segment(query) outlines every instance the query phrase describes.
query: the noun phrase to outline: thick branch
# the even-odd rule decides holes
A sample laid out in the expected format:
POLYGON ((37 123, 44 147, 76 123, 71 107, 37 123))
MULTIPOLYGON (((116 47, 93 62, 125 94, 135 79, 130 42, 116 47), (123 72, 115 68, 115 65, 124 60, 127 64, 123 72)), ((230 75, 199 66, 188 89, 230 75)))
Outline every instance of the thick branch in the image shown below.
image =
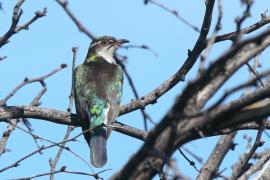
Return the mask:
MULTIPOLYGON (((5 119, 26 118, 30 118, 48 121, 59 124, 75 126, 79 127, 84 124, 78 119, 76 114, 74 114, 62 111, 58 111, 58 110, 39 107, 33 106, 7 106, 0 108, 0 120, 5 121, 5 119)), ((141 140, 145 140, 148 134, 143 131, 129 126, 119 122, 114 122, 111 126, 113 130, 141 140)), ((257 130, 260 127, 258 123, 251 121, 247 123, 243 123, 242 119, 242 123, 233 125, 233 127, 229 126, 224 129, 218 129, 216 133, 211 135, 227 134, 239 130, 253 129, 257 130)), ((261 116, 269 113, 270 109, 258 109, 256 110, 250 110, 246 111, 246 122, 248 118, 249 119, 250 115, 257 114, 262 111, 265 113, 261 113, 261 116)), ((268 121, 265 128, 270 129, 270 123, 268 121)))
MULTIPOLYGON (((32 118, 36 119, 45 120, 55 123, 74 126, 82 126, 83 122, 77 118, 77 115, 71 113, 60 111, 53 109, 36 107, 32 106, 2 106, 4 107, 0 107, 0 120, 5 121, 8 119, 28 118, 32 118)), ((143 131, 118 122, 114 122, 112 125, 112 129, 119 132, 141 140, 144 140, 147 134, 143 131)))
POLYGON ((235 137, 236 133, 235 132, 228 135, 225 135, 221 136, 216 146, 213 151, 209 157, 207 161, 203 166, 200 173, 197 178, 197 180, 209 180, 214 178, 222 161, 227 153, 231 149, 234 137, 235 137))
MULTIPOLYGON (((154 89, 153 91, 142 97, 138 100, 135 100, 121 107, 121 114, 137 110, 138 109, 144 109, 144 107, 150 104, 154 104, 156 103, 158 98, 160 97, 172 88, 178 83, 181 81, 184 81, 185 76, 193 66, 197 59, 199 55, 204 49, 211 39, 212 38, 208 38, 204 41, 202 40, 206 37, 202 35, 202 38, 201 35, 197 41, 197 42, 192 51, 189 52, 189 55, 182 67, 171 77, 160 85, 160 86, 154 89)), ((265 25, 269 23, 270 23, 270 17, 266 16, 263 16, 261 20, 258 22, 248 27, 241 30, 240 31, 241 34, 248 34, 255 31, 265 25)), ((235 32, 228 33, 223 35, 216 36, 215 38, 215 42, 213 43, 216 43, 227 40, 234 39, 237 34, 236 30, 235 32)), ((205 24, 202 28, 203 30, 203 27, 206 31, 205 24)), ((209 21, 209 18, 204 21, 209 21)))
POLYGON ((149 149, 154 148, 167 153, 171 155, 175 150, 178 147, 189 141, 203 136, 202 131, 206 130, 214 122, 224 122, 220 119, 218 121, 214 118, 210 120, 206 115, 204 119, 199 121, 191 121, 188 117, 186 120, 185 115, 191 116, 199 111, 208 100, 221 86, 233 73, 248 61, 248 60, 256 55, 266 48, 270 43, 270 28, 260 35, 242 42, 233 47, 212 64, 204 74, 191 84, 187 86, 180 98, 178 98, 175 104, 168 113, 149 135, 145 144, 130 160, 120 172, 113 178, 117 179, 123 177, 131 177, 135 179, 142 176, 151 177, 157 173, 155 169, 160 169, 163 163, 162 159, 149 156, 149 149), (153 167, 147 171, 144 169, 150 162, 153 167), (177 125, 177 131, 175 128, 177 125))
MULTIPOLYGON (((206 9, 203 23, 202 24, 201 31, 198 39, 193 50, 189 54, 188 58, 180 69, 175 75, 160 86, 160 89, 158 88, 149 94, 152 98, 152 103, 154 103, 158 97, 165 93, 176 84, 184 78, 186 74, 193 66, 202 50, 204 44, 208 33, 210 28, 214 4, 215 0, 206 1, 206 9)), ((149 160, 146 160, 148 155, 147 152, 154 142, 158 136, 155 136, 163 133, 162 132, 166 126, 163 129, 163 121, 158 125, 157 125, 153 132, 142 148, 139 151, 136 155, 134 155, 119 173, 112 177, 112 179, 119 179, 123 178, 132 179, 140 179, 144 178, 149 179, 154 176, 157 172, 151 168, 145 171, 145 163, 149 164, 149 160)), ((121 109, 122 113, 126 111, 131 111, 133 107, 130 107, 126 109, 121 109)), ((161 169, 162 160, 156 169, 161 169)), ((168 143, 163 143, 162 147, 166 146, 170 141, 166 142, 168 143)), ((134 106, 132 110, 135 110, 134 106)), ((167 137, 167 135, 163 134, 167 137)), ((169 139, 164 140, 166 141, 169 139)))
POLYGON ((213 8, 214 0, 210 0, 205 4, 207 4, 204 18, 201 29, 200 34, 193 49, 188 54, 188 56, 186 60, 182 66, 174 75, 164 82, 158 87, 148 94, 142 97, 138 100, 135 100, 126 105, 122 106, 121 109, 120 114, 124 114, 128 112, 134 111, 138 109, 144 109, 145 106, 149 104, 153 104, 157 102, 157 99, 167 92, 172 88, 178 83, 182 80, 183 82, 186 75, 190 70, 193 66, 197 60, 200 54, 203 50, 205 48, 204 45, 206 42, 207 35, 209 31, 211 23, 212 17, 213 8))

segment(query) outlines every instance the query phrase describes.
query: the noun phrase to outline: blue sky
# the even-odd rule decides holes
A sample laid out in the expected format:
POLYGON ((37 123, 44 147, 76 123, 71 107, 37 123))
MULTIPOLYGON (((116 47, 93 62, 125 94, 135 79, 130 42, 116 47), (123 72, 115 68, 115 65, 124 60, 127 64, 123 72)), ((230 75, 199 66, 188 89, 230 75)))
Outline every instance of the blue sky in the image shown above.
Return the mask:
MULTIPOLYGON (((104 1, 106 0, 92 1, 75 0, 77 1, 70 1, 69 6, 76 16, 89 30, 97 36, 106 35, 129 39, 131 43, 136 45, 145 44, 158 53, 158 58, 151 52, 138 49, 119 50, 119 54, 129 56, 126 66, 134 81, 140 95, 144 95, 151 91, 176 72, 187 57, 187 50, 192 48, 198 36, 196 32, 167 12, 151 4, 145 6, 142 0, 128 1, 124 0, 104 1)), ((77 64, 82 63, 87 52, 90 40, 87 36, 79 32, 77 28, 55 1, 26 1, 22 7, 24 12, 20 22, 23 23, 33 16, 35 11, 47 7, 48 11, 47 16, 34 23, 28 31, 22 31, 11 38, 9 43, 1 49, 0 56, 8 56, 5 60, 0 63, 0 98, 4 97, 10 90, 23 80, 26 76, 30 78, 39 76, 47 73, 62 63, 69 64, 67 68, 46 80, 48 90, 42 98, 42 107, 48 107, 66 111, 71 84, 71 69, 72 53, 71 48, 75 46, 79 47, 77 64)), ((108 142, 108 162, 104 169, 113 169, 102 174, 105 178, 109 177, 121 167, 139 148, 142 142, 118 133, 113 132, 108 142)), ((0 174, 1 179, 25 177, 49 171, 48 158, 54 158, 58 148, 44 151, 44 155, 36 155, 22 162, 20 166, 0 174)), ((12 150, 1 157, 0 168, 10 164, 19 158, 36 149, 35 145, 31 137, 20 130, 16 130, 10 138, 6 148, 12 150)), ((146 110, 157 123, 161 119, 173 103, 176 96, 181 93, 187 82, 195 77, 198 67, 198 62, 187 76, 185 82, 179 84, 159 99, 156 104, 147 106, 146 110)), ((181 16, 199 28, 204 14, 204 1, 192 0, 179 1, 173 0, 162 0, 163 4, 178 11, 181 16)), ((57 142, 62 139, 66 130, 65 126, 38 120, 31 120, 34 132, 41 136, 57 142)), ((224 1, 223 9, 222 29, 219 33, 234 31, 236 27, 234 21, 235 17, 241 14, 245 10, 238 1, 232 2, 224 1)), ((39 84, 32 84, 23 88, 9 101, 7 105, 22 105, 29 104, 41 88, 39 84)), ((202 157, 205 161, 216 143, 217 137, 213 137, 202 140, 195 141, 185 146, 202 157)), ((68 170, 90 172, 89 168, 79 159, 65 151, 59 162, 58 167, 66 165, 68 170)), ((245 143, 241 135, 245 133, 253 135, 252 131, 241 133, 235 140, 240 144, 234 152, 230 152, 222 165, 221 169, 226 168, 225 175, 230 173, 230 163, 236 161, 239 154, 245 151, 245 143)), ((15 0, 2 1, 4 10, 0 12, 1 34, 7 31, 11 21, 12 9, 16 2, 15 0)), ((245 27, 260 20, 260 14, 270 7, 270 2, 266 0, 256 1, 252 9, 252 17, 245 21, 244 26, 245 27)), ((138 128, 143 128, 143 121, 139 110, 120 117, 118 120, 122 122, 138 128)), ((81 136, 78 142, 67 143, 69 147, 85 159, 89 161, 89 149, 81 136)), ((219 92, 217 97, 227 88, 247 80, 247 68, 243 67, 219 92)), ((178 160, 178 166, 180 171, 193 178, 198 174, 177 152, 173 157, 178 160)), ((230 46, 228 41, 214 46, 207 61, 209 62, 222 53, 222 51, 230 46)), ((128 84, 125 80, 122 104, 128 103, 134 97, 128 84)), ((55 179, 73 179, 79 176, 67 174, 57 174, 55 179)), ((263 68, 270 67, 265 58, 269 56, 269 49, 261 56, 263 68)), ((0 127, 0 135, 5 130, 6 124, 2 123, 0 127)), ((73 137, 82 131, 78 128, 72 132, 73 137)), ((217 12, 215 7, 213 23, 216 22, 217 12)), ((231 99, 239 97, 239 93, 231 97, 231 99)), ((80 180, 89 178, 80 176, 80 180)), ((46 176, 39 179, 48 179, 46 176)), ((200 163, 195 164, 200 168, 200 163)), ((212 101, 216 99, 215 95, 212 101)))

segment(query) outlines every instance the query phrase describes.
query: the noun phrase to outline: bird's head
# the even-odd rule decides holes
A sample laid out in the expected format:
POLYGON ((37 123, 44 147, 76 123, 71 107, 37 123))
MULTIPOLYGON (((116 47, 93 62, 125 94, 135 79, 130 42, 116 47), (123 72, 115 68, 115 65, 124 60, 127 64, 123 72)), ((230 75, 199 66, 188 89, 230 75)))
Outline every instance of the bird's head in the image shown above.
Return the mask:
POLYGON ((113 37, 109 36, 103 36, 93 40, 90 46, 89 51, 87 57, 88 61, 92 59, 93 61, 96 56, 100 56, 110 63, 115 63, 113 56, 115 52, 122 44, 130 42, 128 40, 124 39, 117 39, 113 37))

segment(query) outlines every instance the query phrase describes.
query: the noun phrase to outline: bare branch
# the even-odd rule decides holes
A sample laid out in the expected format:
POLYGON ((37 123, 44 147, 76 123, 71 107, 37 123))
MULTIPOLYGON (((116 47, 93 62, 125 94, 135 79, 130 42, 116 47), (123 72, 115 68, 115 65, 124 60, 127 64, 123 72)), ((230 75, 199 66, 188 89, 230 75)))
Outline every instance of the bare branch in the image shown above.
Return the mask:
MULTIPOLYGON (((0 155, 4 154, 6 151, 6 145, 9 138, 11 134, 15 129, 15 128, 16 127, 11 124, 9 124, 6 131, 4 132, 0 141, 0 155)), ((13 124, 17 124, 18 123, 18 119, 11 119, 11 121, 13 124)))
POLYGON ((191 166, 198 172, 200 172, 197 168, 194 161, 192 161, 185 155, 181 149, 182 148, 178 148, 179 153, 189 162, 190 166, 191 166))
MULTIPOLYGON (((43 108, 31 106, 20 106, 22 107, 14 106, 3 106, 5 107, 0 107, 0 120, 5 121, 8 119, 28 118, 32 118, 36 119, 45 120, 59 124, 69 125, 74 126, 78 126, 82 127, 83 123, 80 119, 78 119, 76 114, 60 111, 53 109, 43 108)), ((133 137, 140 139, 145 139, 146 135, 145 132, 144 132, 140 130, 118 122, 113 122, 112 127, 114 130, 130 136, 133 137)))
POLYGON ((9 29, 0 39, 0 47, 1 47, 6 44, 8 40, 15 32, 15 30, 22 14, 22 10, 20 9, 22 4, 23 4, 25 0, 19 0, 13 9, 13 12, 12 21, 11 25, 9 29))
MULTIPOLYGON (((12 168, 16 167, 20 165, 20 161, 21 162, 26 159, 32 156, 37 153, 39 153, 44 150, 52 147, 57 146, 57 144, 52 144, 52 145, 47 146, 43 146, 40 148, 32 152, 21 158, 14 163, 8 166, 1 169, 0 168, 0 173, 5 171, 11 168, 12 168)), ((70 141, 74 139, 69 139, 71 140, 67 140, 70 141)), ((63 143, 61 142, 59 143, 58 144, 59 144, 63 143)))
POLYGON ((13 10, 12 22, 10 27, 8 31, 1 37, 0 38, 0 48, 6 44, 6 42, 7 44, 10 37, 11 37, 18 32, 23 29, 28 30, 30 25, 36 21, 38 19, 46 15, 47 11, 45 7, 43 10, 44 11, 38 11, 34 14, 36 15, 26 23, 20 26, 18 26, 18 24, 20 20, 20 18, 23 13, 22 9, 21 8, 22 4, 26 1, 24 0, 19 0, 15 6, 13 10))
POLYGON ((243 23, 250 15, 250 10, 253 3, 253 0, 245 0, 241 1, 241 2, 246 5, 246 8, 241 17, 237 17, 235 20, 237 28, 236 26, 236 35, 233 40, 234 43, 237 43, 242 34, 240 34, 241 30, 241 27, 243 23))
POLYGON ((158 57, 158 53, 156 52, 148 46, 144 44, 140 45, 131 45, 121 46, 120 48, 126 49, 135 48, 140 49, 147 50, 151 52, 157 57, 158 57))
MULTIPOLYGON (((8 140, 11 134, 15 129, 18 123, 19 123, 19 119, 12 119, 8 122, 11 122, 8 126, 6 131, 4 132, 2 137, 0 141, 0 154, 1 156, 4 152, 5 154, 5 148, 8 140)), ((42 96, 46 91, 47 90, 46 87, 43 87, 41 91, 38 94, 33 100, 30 104, 30 106, 38 106, 39 104, 38 102, 42 96)), ((26 118, 22 118, 23 124, 24 122, 29 131, 31 131, 31 130, 28 124, 30 124, 27 120, 26 118)), ((39 146, 37 142, 36 136, 34 136, 31 134, 38 148, 39 148, 39 146)))
POLYGON ((197 161, 201 164, 203 163, 203 158, 193 152, 184 146, 182 146, 181 149, 182 149, 189 154, 197 161))
MULTIPOLYGON (((259 32, 251 38, 240 38, 245 34, 253 32, 266 24, 270 23, 270 17, 263 13, 260 21, 242 30, 242 23, 248 18, 253 0, 240 0, 246 5, 243 14, 236 21, 236 31, 221 35, 217 35, 221 28, 222 8, 221 0, 218 0, 218 15, 216 25, 213 31, 209 37, 215 0, 205 0, 206 7, 203 21, 200 30, 180 16, 178 12, 155 0, 144 0, 145 4, 151 3, 170 13, 196 31, 200 33, 192 50, 188 50, 188 55, 184 63, 173 76, 144 96, 140 98, 131 78, 123 65, 125 73, 133 91, 136 99, 121 107, 120 114, 121 115, 140 109, 144 119, 145 131, 117 122, 108 125, 111 129, 139 140, 144 141, 143 145, 139 150, 111 179, 150 179, 158 174, 161 179, 185 179, 178 169, 176 161, 170 157, 180 147, 193 140, 218 135, 227 135, 221 137, 214 150, 198 175, 197 179, 210 179, 218 177, 229 179, 221 174, 225 170, 218 171, 221 162, 232 146, 233 138, 238 130, 254 129, 258 131, 256 140, 250 151, 245 154, 243 162, 238 168, 232 179, 246 179, 264 166, 270 166, 265 164, 270 158, 266 150, 260 159, 254 159, 255 163, 247 168, 247 164, 262 143, 260 139, 264 129, 270 129, 270 122, 264 120, 270 113, 270 83, 265 82, 265 88, 258 88, 250 93, 228 103, 224 105, 224 100, 233 93, 246 87, 257 86, 258 81, 262 83, 261 77, 265 80, 270 71, 266 71, 260 74, 248 64, 250 60, 265 50, 270 44, 270 28, 259 32), (147 105, 156 103, 158 99, 182 81, 184 81, 186 76, 199 58, 201 57, 201 67, 195 80, 188 82, 182 93, 176 98, 174 103, 151 131, 147 133, 147 119, 152 120, 144 110, 147 105), (256 77, 248 82, 232 87, 210 108, 203 108, 231 76, 247 64, 256 77), (204 63, 210 53, 212 47, 217 43, 226 40, 232 40, 233 44, 228 50, 222 51, 222 55, 212 61, 207 67, 204 63)), ((49 176, 53 180, 56 173, 69 173, 89 176, 99 179, 99 173, 67 171, 65 166, 57 169, 58 163, 65 149, 80 159, 91 168, 88 162, 70 149, 66 143, 70 141, 76 141, 84 132, 72 138, 69 137, 73 128, 83 126, 83 122, 72 111, 72 107, 74 92, 74 71, 77 48, 73 48, 72 79, 72 84, 67 112, 59 111, 55 109, 38 107, 42 103, 38 102, 46 90, 45 79, 67 66, 65 64, 47 75, 31 79, 26 78, 5 96, 0 102, 0 122, 10 123, 0 142, 0 155, 5 151, 8 138, 15 128, 20 130, 32 136, 38 147, 35 151, 30 152, 13 163, 0 169, 0 173, 20 165, 23 161, 44 150, 55 147, 58 151, 54 158, 49 160, 50 172, 38 174, 31 177, 20 178, 25 179, 49 176), (69 126, 62 141, 57 143, 34 134, 28 124, 27 118, 46 121, 69 126), (8 101, 23 87, 34 82, 40 83, 43 89, 34 99, 29 106, 7 106, 8 101), (39 147, 37 140, 44 140, 50 145, 39 147), (18 124, 20 117, 28 129, 21 128, 18 124)), ((21 7, 25 0, 16 0, 17 4, 13 9, 13 13, 11 25, 8 30, 0 39, 0 48, 7 43, 12 36, 22 30, 26 30, 38 19, 46 15, 47 10, 37 11, 35 15, 21 25, 22 11, 21 7)), ((68 0, 55 0, 81 32, 85 34, 92 40, 96 38, 76 16, 68 4, 68 0)), ((140 45, 127 47, 146 49, 156 54, 148 46, 140 45)), ((194 162, 187 158, 188 162, 196 168, 194 162)), ((127 55, 122 57, 127 60, 127 55)), ((1 62, 5 57, 0 57, 1 62)))
POLYGON ((260 81, 261 78, 264 77, 268 76, 270 74, 270 70, 266 70, 268 71, 263 72, 255 77, 256 78, 253 78, 246 82, 238 85, 229 90, 226 90, 224 94, 218 99, 216 103, 214 103, 211 107, 206 110, 207 111, 213 110, 213 109, 217 107, 230 95, 244 88, 250 87, 251 86, 255 86, 257 81, 260 81))
MULTIPOLYGON (((120 60, 117 56, 115 58, 118 64, 121 66, 124 73, 127 78, 129 84, 131 88, 136 99, 137 101, 139 98, 138 91, 137 91, 133 81, 130 75, 126 69, 125 65, 121 62, 124 60, 120 60)), ((141 113, 143 117, 144 123, 144 128, 147 132, 148 129, 147 124, 147 120, 150 120, 151 123, 152 120, 148 114, 146 113, 144 109, 140 109, 141 113)))
MULTIPOLYGON (((147 105, 156 103, 159 97, 160 97, 176 85, 178 82, 183 81, 185 76, 193 66, 197 59, 199 55, 203 50, 210 39, 208 38, 205 43, 199 38, 195 46, 193 50, 189 52, 189 56, 183 65, 178 72, 175 73, 175 74, 152 91, 138 100, 133 101, 121 107, 121 109, 120 114, 129 112, 134 111, 138 109, 144 109, 147 105), (201 43, 203 44, 201 47, 201 43)), ((266 16, 263 16, 262 20, 248 27, 241 30, 242 35, 243 34, 248 34, 255 31, 265 25, 269 23, 270 23, 270 17, 266 16)), ((215 43, 222 42, 220 41, 230 40, 236 36, 236 32, 231 32, 233 33, 223 34, 225 35, 216 36, 215 41, 215 43)), ((204 29, 208 29, 206 28, 203 26, 204 29)))
POLYGON ((67 14, 72 20, 76 25, 80 32, 82 32, 86 34, 89 38, 93 40, 93 39, 97 38, 93 35, 95 34, 93 34, 88 30, 83 25, 76 17, 71 11, 68 7, 68 2, 65 0, 56 0, 56 1, 64 10, 67 14))
MULTIPOLYGON (((159 169, 162 165, 162 161, 157 161, 160 163, 156 163, 156 158, 148 156, 148 150, 152 147, 163 150, 167 153, 173 153, 176 148, 193 139, 204 136, 202 131, 208 129, 211 123, 215 127, 217 123, 224 122, 225 111, 221 119, 215 118, 211 115, 206 114, 204 118, 200 120, 195 117, 194 121, 188 118, 186 120, 184 116, 188 116, 198 112, 208 100, 221 86, 228 78, 231 75, 251 58, 255 56, 266 48, 270 43, 270 29, 268 29, 257 36, 244 41, 233 47, 212 64, 203 75, 188 85, 171 109, 167 114, 148 136, 146 142, 142 147, 129 161, 125 166, 114 178, 127 177, 134 177, 135 173, 137 178, 142 176, 151 178, 154 173, 155 168, 159 169), (151 165, 156 167, 143 172, 142 170, 150 160, 151 165), (171 136, 177 137, 173 146, 170 142, 172 141, 169 140, 171 136), (174 129, 177 125, 177 132, 174 136, 174 129), (237 61, 233 59, 237 57, 237 61), (158 137, 159 141, 155 141, 158 137), (243 50, 244 53, 239 53, 243 50)), ((234 111, 228 111, 231 113, 234 111)), ((261 96, 260 99, 264 97, 261 96)))
POLYGON ((218 171, 218 169, 221 163, 225 156, 232 147, 233 140, 236 134, 236 132, 226 135, 221 136, 213 151, 212 152, 207 161, 203 166, 198 176, 197 175, 197 180, 207 180, 214 179, 218 171))
MULTIPOLYGON (((128 179, 129 178, 135 178, 140 179, 144 178, 149 179, 155 175, 154 170, 155 168, 151 168, 146 171, 142 172, 142 169, 144 169, 146 161, 148 163, 150 162, 147 160, 148 151, 149 147, 153 147, 155 141, 158 137, 162 136, 162 131, 168 127, 166 126, 176 121, 170 118, 165 121, 161 121, 155 128, 148 136, 148 139, 141 149, 132 157, 131 157, 129 161, 119 173, 115 174, 111 179, 120 179, 124 177, 128 179)), ((196 61, 203 48, 202 44, 204 44, 208 33, 210 28, 214 4, 215 0, 206 1, 206 9, 204 19, 201 30, 201 32, 193 50, 189 53, 189 57, 179 71, 171 78, 162 84, 160 89, 158 88, 153 91, 153 94, 150 93, 152 98, 150 102, 155 102, 157 98, 165 93, 176 84, 181 80, 182 80, 185 75, 192 67, 196 61)), ((172 148, 172 146, 167 144, 168 143, 171 142, 170 136, 164 135, 163 137, 170 138, 163 141, 167 143, 160 144, 158 149, 168 148, 172 148)), ((121 113, 128 111, 136 110, 131 106, 124 110, 121 107, 121 113)), ((159 161, 159 163, 155 163, 155 167, 158 169, 160 169, 163 161, 159 161)), ((169 132, 175 132, 172 128, 169 132)), ((172 153, 169 149, 166 153, 172 153)), ((173 127, 175 128, 176 122, 173 127)), ((132 102, 134 106, 136 104, 132 102)), ((137 105, 137 107, 142 104, 137 105)), ((176 111, 179 113, 179 110, 176 111)), ((137 103, 141 103, 140 101, 137 103)))
POLYGON ((44 17, 42 16, 46 16, 47 10, 47 8, 45 8, 41 11, 37 11, 35 12, 35 16, 27 22, 24 24, 20 26, 17 26, 15 29, 14 33, 16 33, 24 29, 25 30, 29 30, 29 26, 33 23, 38 19, 44 17))
POLYGON ((6 105, 6 103, 11 97, 15 95, 16 92, 24 86, 31 83, 36 82, 40 82, 43 87, 47 86, 46 85, 44 81, 47 78, 53 75, 58 72, 67 67, 67 65, 65 64, 61 64, 61 65, 49 73, 45 75, 35 78, 31 79, 29 79, 27 77, 18 85, 5 97, 0 101, 0 106, 2 106, 6 105))
POLYGON ((182 80, 183 82, 186 75, 190 70, 192 68, 203 49, 205 48, 206 38, 210 28, 212 17, 213 8, 214 0, 210 0, 205 4, 207 4, 204 18, 201 29, 200 34, 192 51, 189 51, 188 56, 185 62, 179 70, 171 77, 156 88, 153 91, 137 100, 135 100, 126 105, 122 106, 121 109, 120 114, 124 114, 128 112, 134 111, 138 109, 144 109, 145 106, 149 104, 153 104, 157 102, 157 99, 167 92, 172 88, 178 83, 182 80))
POLYGON ((257 162, 248 169, 239 179, 242 180, 248 179, 250 177, 259 170, 263 168, 263 166, 266 162, 270 160, 270 152, 269 150, 257 161, 259 162, 257 162))
POLYGON ((211 49, 214 43, 219 30, 221 29, 221 22, 223 14, 222 4, 221 0, 218 0, 218 15, 217 22, 215 26, 214 32, 212 34, 209 40, 208 42, 207 40, 206 48, 202 54, 201 57, 201 61, 199 69, 199 73, 202 73, 204 71, 205 61, 206 60, 211 49))
MULTIPOLYGON (((270 17, 268 16, 264 16, 260 21, 252 25, 241 30, 240 31, 239 33, 242 34, 248 34, 253 32, 267 24, 270 23, 270 17)), ((233 32, 229 33, 217 36, 215 40, 215 43, 222 42, 220 41, 232 40, 237 36, 237 32, 233 32)), ((211 39, 207 39, 208 42, 211 39)))
POLYGON ((100 176, 99 175, 104 172, 110 170, 110 169, 103 170, 97 173, 90 174, 90 173, 83 172, 79 171, 70 171, 66 170, 66 166, 64 166, 59 169, 59 170, 52 172, 39 174, 34 176, 21 178, 16 178, 12 180, 28 180, 36 178, 51 175, 49 176, 54 175, 60 173, 74 174, 88 176, 92 177, 98 180, 104 178, 100 178, 100 176))
POLYGON ((175 16, 175 17, 181 21, 189 27, 193 29, 194 31, 199 32, 200 32, 199 28, 193 25, 188 21, 179 15, 179 13, 175 10, 170 9, 159 2, 158 2, 155 0, 144 0, 145 5, 146 4, 151 3, 170 13, 175 16))
POLYGON ((268 160, 267 164, 266 162, 262 170, 258 172, 258 174, 256 178, 259 180, 265 180, 270 177, 270 161, 268 160))
POLYGON ((229 179, 234 180, 235 180, 244 173, 247 168, 247 164, 250 159, 257 149, 257 148, 262 146, 263 144, 263 142, 261 142, 261 137, 263 132, 265 128, 266 119, 261 121, 261 126, 257 133, 257 135, 254 143, 252 147, 248 153, 244 154, 242 158, 241 158, 239 163, 235 164, 235 166, 233 168, 233 173, 231 178, 229 179))
MULTIPOLYGON (((74 95, 74 74, 76 61, 78 49, 78 47, 73 47, 72 50, 73 54, 72 67, 72 71, 71 80, 72 78, 71 90, 69 98, 68 112, 72 112, 73 101, 74 95)), ((58 162, 62 153, 64 148, 61 148, 66 146, 66 142, 61 144, 62 147, 60 147, 58 151, 56 156, 55 156, 54 160, 49 159, 49 164, 51 169, 50 180, 52 180, 54 179, 54 175, 56 171, 55 169, 58 162)), ((63 139, 63 141, 66 141, 69 137, 74 128, 73 126, 68 126, 67 130, 63 139)))
POLYGON ((0 61, 1 61, 7 58, 7 56, 2 56, 1 58, 0 56, 0 61))

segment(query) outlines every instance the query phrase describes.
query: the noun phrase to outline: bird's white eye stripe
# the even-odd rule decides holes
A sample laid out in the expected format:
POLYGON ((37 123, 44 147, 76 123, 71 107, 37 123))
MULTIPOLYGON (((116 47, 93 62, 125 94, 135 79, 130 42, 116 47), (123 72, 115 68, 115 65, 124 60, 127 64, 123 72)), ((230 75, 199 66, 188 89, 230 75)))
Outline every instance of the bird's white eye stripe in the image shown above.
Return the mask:
POLYGON ((98 44, 99 44, 99 40, 98 42, 96 42, 90 45, 92 46, 89 47, 93 47, 98 44))

